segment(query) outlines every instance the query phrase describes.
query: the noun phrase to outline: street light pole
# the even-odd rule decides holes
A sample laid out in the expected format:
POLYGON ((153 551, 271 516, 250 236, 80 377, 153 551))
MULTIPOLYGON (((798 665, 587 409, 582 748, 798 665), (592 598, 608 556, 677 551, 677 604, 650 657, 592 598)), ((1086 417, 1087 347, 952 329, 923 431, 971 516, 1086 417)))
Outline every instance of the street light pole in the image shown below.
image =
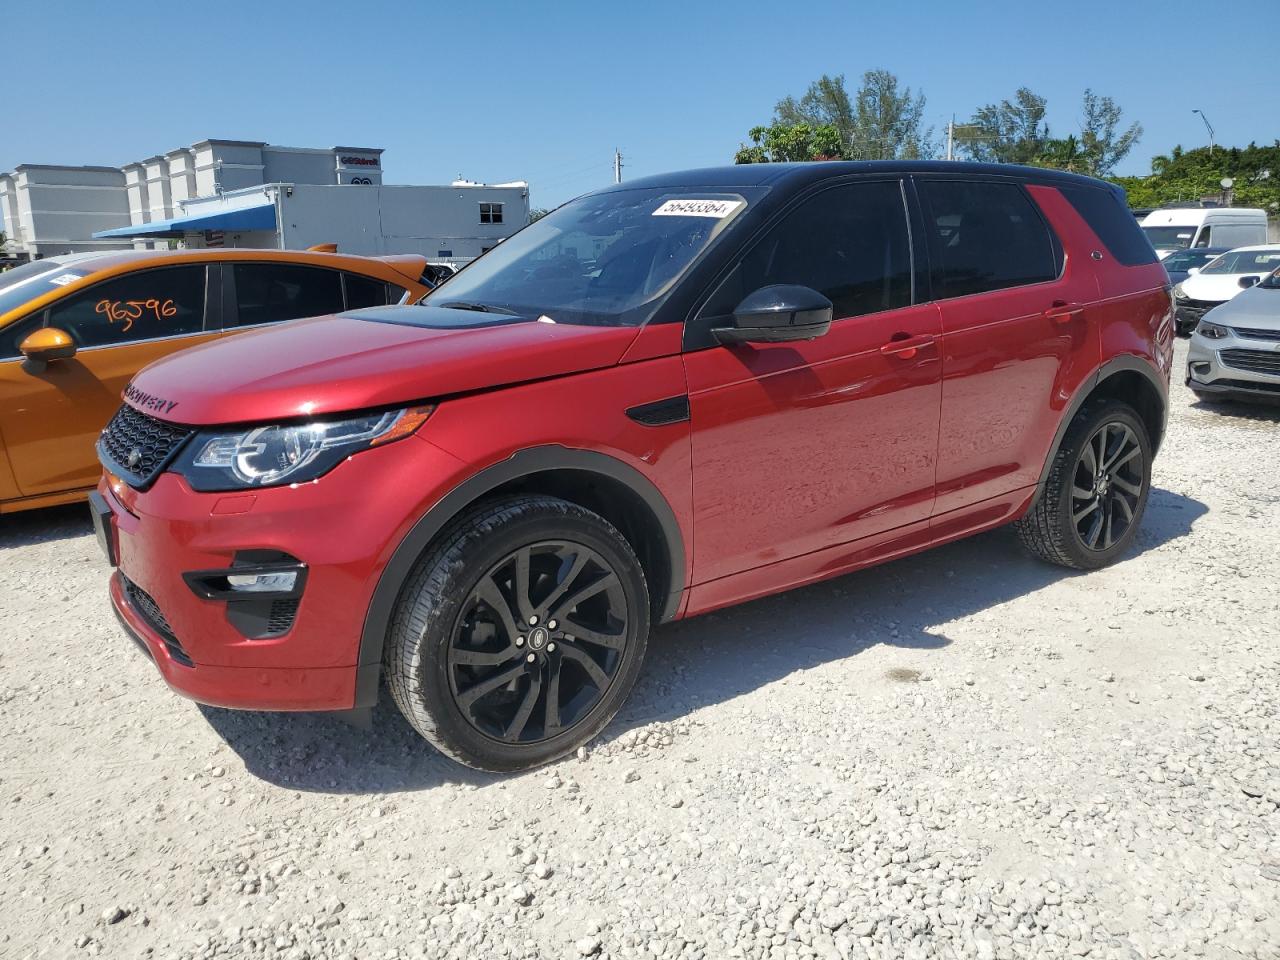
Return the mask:
POLYGON ((1205 126, 1209 136, 1209 154, 1212 158, 1214 146, 1214 129, 1202 111, 1198 109, 1193 109, 1192 112, 1199 115, 1205 126))

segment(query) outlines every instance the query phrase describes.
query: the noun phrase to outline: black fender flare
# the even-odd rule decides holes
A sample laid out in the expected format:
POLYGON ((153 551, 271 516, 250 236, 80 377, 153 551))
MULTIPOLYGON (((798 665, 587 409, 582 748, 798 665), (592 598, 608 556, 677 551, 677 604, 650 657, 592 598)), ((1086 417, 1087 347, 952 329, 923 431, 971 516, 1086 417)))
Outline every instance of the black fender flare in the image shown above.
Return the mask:
POLYGON ((546 471, 567 469, 602 475, 625 485, 649 507, 663 532, 671 581, 661 607, 659 623, 675 618, 685 587, 685 546, 675 514, 665 497, 650 480, 633 467, 607 454, 556 445, 546 445, 519 451, 506 460, 483 469, 449 491, 419 519, 402 540, 381 573, 367 611, 359 645, 354 708, 370 708, 377 702, 384 641, 401 589, 423 551, 445 526, 471 503, 508 482, 546 471))
POLYGON ((1075 416, 1095 389, 1111 376, 1123 372, 1136 372, 1146 379, 1160 397, 1162 410, 1161 438, 1155 438, 1158 446, 1167 427, 1168 411, 1168 385, 1162 381, 1156 369, 1149 360, 1138 355, 1127 354, 1115 357, 1103 364, 1084 380, 1073 395, 1060 420, 1043 465, 1029 509, 1037 502, 1042 494, 1054 461, 1066 432, 1075 416))

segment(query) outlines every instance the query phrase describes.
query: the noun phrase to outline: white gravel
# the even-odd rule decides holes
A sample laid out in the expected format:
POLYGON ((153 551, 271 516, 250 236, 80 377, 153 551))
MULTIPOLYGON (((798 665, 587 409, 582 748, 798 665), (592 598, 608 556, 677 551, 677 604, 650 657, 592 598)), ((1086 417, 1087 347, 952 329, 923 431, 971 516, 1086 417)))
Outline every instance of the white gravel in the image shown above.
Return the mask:
POLYGON ((550 769, 506 779, 467 771, 435 754, 387 707, 367 733, 326 717, 234 713, 200 708, 171 694, 118 629, 104 596, 105 567, 79 507, 0 519, 0 956, 369 958, 1280 957, 1280 593, 1279 412, 1197 405, 1179 384, 1141 539, 1129 559, 1103 572, 1076 576, 1026 558, 1004 530, 864 573, 659 630, 632 702, 590 749, 550 769))

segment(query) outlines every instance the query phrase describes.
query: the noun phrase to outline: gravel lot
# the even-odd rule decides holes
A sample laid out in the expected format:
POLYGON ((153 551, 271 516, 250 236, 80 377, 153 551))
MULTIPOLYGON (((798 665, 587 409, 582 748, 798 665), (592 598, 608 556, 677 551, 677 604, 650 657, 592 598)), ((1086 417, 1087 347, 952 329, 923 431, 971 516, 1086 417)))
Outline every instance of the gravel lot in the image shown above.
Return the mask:
POLYGON ((324 716, 241 714, 198 707, 173 695, 119 630, 104 598, 106 569, 80 507, 0 518, 0 956, 371 958, 414 957, 1270 957, 1280 956, 1280 594, 1279 412, 1262 408, 1198 405, 1179 384, 1145 522, 1133 555, 1107 571, 1077 576, 1025 558, 1010 531, 999 531, 892 565, 658 630, 636 693, 619 718, 579 757, 528 775, 505 778, 470 772, 433 753, 385 703, 366 732, 324 716))

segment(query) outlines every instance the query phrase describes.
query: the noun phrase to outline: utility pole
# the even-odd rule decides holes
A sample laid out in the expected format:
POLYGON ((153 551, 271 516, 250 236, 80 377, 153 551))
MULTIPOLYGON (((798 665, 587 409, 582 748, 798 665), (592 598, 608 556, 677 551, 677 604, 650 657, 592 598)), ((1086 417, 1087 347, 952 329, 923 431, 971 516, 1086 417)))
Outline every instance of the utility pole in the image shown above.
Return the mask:
POLYGON ((622 156, 619 150, 615 147, 614 168, 614 182, 619 185, 622 181, 622 169, 623 167, 622 156))
POLYGON ((1202 111, 1198 109, 1193 109, 1192 112, 1200 116, 1205 126, 1209 136, 1209 155, 1212 157, 1215 144, 1214 139, 1215 134, 1214 129, 1202 111))
POLYGON ((951 162, 954 158, 953 152, 954 136, 954 114, 949 121, 947 131, 947 141, 946 160, 951 162))

